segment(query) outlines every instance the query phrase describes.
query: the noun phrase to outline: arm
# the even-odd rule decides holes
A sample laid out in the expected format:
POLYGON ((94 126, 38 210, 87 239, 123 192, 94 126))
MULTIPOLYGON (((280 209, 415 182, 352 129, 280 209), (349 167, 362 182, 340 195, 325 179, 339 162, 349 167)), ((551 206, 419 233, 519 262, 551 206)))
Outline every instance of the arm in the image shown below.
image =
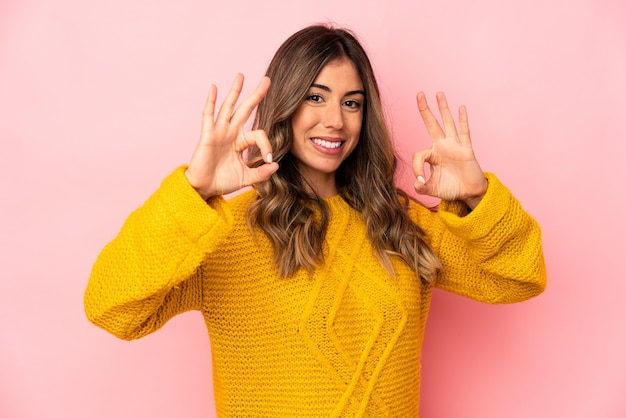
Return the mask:
POLYGON ((185 179, 183 166, 166 178, 158 190, 147 200, 145 204, 130 215, 117 237, 104 248, 95 262, 84 297, 85 310, 89 320, 120 338, 131 340, 143 336, 161 327, 169 318, 183 311, 202 308, 202 278, 198 271, 206 254, 215 250, 232 228, 232 219, 221 198, 212 199, 212 207, 206 204, 185 179))
POLYGON ((261 130, 244 133, 244 124, 265 95, 270 84, 269 78, 264 78, 251 95, 236 106, 243 84, 243 76, 239 74, 215 117, 217 89, 212 85, 203 112, 201 137, 188 167, 179 169, 164 181, 162 186, 144 205, 130 216, 117 238, 103 249, 94 266, 85 295, 84 303, 88 319, 123 339, 138 338, 159 328, 171 317, 182 311, 201 308, 203 283, 199 268, 206 254, 212 252, 232 228, 232 217, 225 208, 221 195, 267 179, 277 170, 278 164, 272 161, 272 149, 265 132, 261 130), (256 168, 247 167, 242 153, 253 144, 262 150, 266 163, 256 168), (212 208, 204 200, 210 200, 212 208))
POLYGON ((503 185, 493 176, 484 174, 475 157, 472 147, 467 112, 463 105, 459 110, 459 128, 458 133, 444 93, 437 93, 437 101, 442 121, 441 126, 428 107, 424 94, 420 92, 417 96, 417 105, 433 143, 431 148, 416 153, 413 158, 413 168, 416 176, 415 189, 418 193, 431 195, 441 199, 440 212, 431 232, 434 247, 438 254, 443 266, 436 283, 438 287, 475 299, 492 303, 516 302, 527 299, 542 292, 545 287, 546 277, 541 244, 541 235, 538 225, 521 207, 519 203, 503 185), (425 180, 424 164, 430 165, 431 177, 425 180))
POLYGON ((444 223, 435 246, 443 266, 435 284, 439 288, 477 300, 489 303, 509 303, 522 301, 540 294, 546 287, 546 273, 541 244, 541 234, 538 224, 521 207, 505 186, 501 184, 495 176, 487 174, 489 185, 486 193, 479 204, 468 215, 462 216, 468 211, 464 203, 442 201, 438 217, 444 223))

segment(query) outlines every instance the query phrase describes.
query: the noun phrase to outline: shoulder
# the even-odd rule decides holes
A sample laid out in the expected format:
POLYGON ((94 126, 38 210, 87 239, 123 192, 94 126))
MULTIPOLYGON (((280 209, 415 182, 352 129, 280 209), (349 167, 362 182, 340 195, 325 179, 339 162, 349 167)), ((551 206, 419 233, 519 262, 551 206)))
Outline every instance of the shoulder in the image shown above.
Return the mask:
POLYGON ((224 197, 225 204, 230 207, 234 210, 242 210, 247 211, 248 207, 258 198, 258 194, 255 190, 250 188, 224 197))
POLYGON ((399 193, 398 197, 401 203, 406 209, 407 212, 412 221, 418 223, 429 222, 436 217, 437 211, 438 209, 436 205, 431 207, 426 206, 426 204, 414 198, 409 196, 405 196, 399 193))
POLYGON ((217 211, 228 215, 236 224, 247 224, 248 209, 257 198, 258 196, 257 192, 253 189, 245 189, 245 190, 222 196, 218 196, 208 200, 210 206, 217 211))
POLYGON ((398 199, 406 212, 410 220, 420 228, 426 235, 431 244, 438 240, 442 232, 445 228, 438 215, 438 207, 435 205, 429 206, 413 197, 408 195, 403 191, 398 191, 398 199))

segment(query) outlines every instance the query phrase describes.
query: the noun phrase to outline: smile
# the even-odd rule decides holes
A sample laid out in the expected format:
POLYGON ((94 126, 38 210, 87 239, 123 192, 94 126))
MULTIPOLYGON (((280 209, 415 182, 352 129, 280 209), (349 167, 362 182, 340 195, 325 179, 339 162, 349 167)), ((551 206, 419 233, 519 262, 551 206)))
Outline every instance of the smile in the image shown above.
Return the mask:
POLYGON ((344 141, 329 141, 318 138, 311 138, 311 141, 317 145, 326 148, 330 149, 334 149, 338 148, 342 145, 344 141))

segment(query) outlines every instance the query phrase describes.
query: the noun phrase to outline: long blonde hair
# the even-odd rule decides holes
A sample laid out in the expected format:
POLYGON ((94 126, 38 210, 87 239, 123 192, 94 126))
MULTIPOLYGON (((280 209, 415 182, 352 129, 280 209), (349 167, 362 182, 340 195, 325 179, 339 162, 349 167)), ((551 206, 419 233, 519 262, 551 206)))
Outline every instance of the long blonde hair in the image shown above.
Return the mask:
MULTIPOLYGON (((255 186, 259 197, 248 210, 248 223, 251 231, 256 223, 269 238, 274 248, 274 261, 281 276, 292 276, 300 267, 311 271, 323 261, 323 244, 329 220, 329 210, 323 199, 311 192, 299 170, 295 157, 291 154, 292 136, 291 118, 305 98, 309 88, 323 67, 333 61, 348 59, 355 65, 364 86, 365 99, 359 144, 336 172, 337 187, 342 198, 363 216, 371 244, 381 264, 390 274, 394 274, 390 256, 397 256, 413 269, 424 282, 431 282, 441 267, 439 260, 426 241, 424 231, 409 218, 407 210, 410 199, 405 192, 395 187, 394 180, 397 160, 383 111, 378 87, 371 65, 366 53, 354 35, 347 30, 318 25, 302 29, 290 37, 279 47, 265 74, 273 81, 269 91, 258 107, 253 128, 265 130, 272 145, 274 160, 279 163, 279 169, 269 180, 255 186)), ((259 150, 253 147, 248 158, 248 165, 255 167, 263 163, 259 150)))

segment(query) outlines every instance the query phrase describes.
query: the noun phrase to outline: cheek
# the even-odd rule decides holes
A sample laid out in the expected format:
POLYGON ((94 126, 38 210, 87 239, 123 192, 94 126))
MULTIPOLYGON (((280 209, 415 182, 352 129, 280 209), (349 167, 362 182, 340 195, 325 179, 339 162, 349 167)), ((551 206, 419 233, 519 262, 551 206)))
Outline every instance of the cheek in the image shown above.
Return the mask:
POLYGON ((292 117, 292 122, 291 123, 294 134, 301 134, 309 130, 313 126, 315 125, 315 112, 308 108, 300 107, 292 117))
POLYGON ((350 125, 350 130, 353 136, 354 136, 358 139, 359 138, 362 127, 362 115, 357 116, 356 114, 354 118, 353 118, 349 121, 350 125))
POLYGON ((298 131, 299 133, 301 123, 300 120, 299 114, 297 113, 293 115, 291 119, 291 129, 293 134, 297 134, 298 131))

